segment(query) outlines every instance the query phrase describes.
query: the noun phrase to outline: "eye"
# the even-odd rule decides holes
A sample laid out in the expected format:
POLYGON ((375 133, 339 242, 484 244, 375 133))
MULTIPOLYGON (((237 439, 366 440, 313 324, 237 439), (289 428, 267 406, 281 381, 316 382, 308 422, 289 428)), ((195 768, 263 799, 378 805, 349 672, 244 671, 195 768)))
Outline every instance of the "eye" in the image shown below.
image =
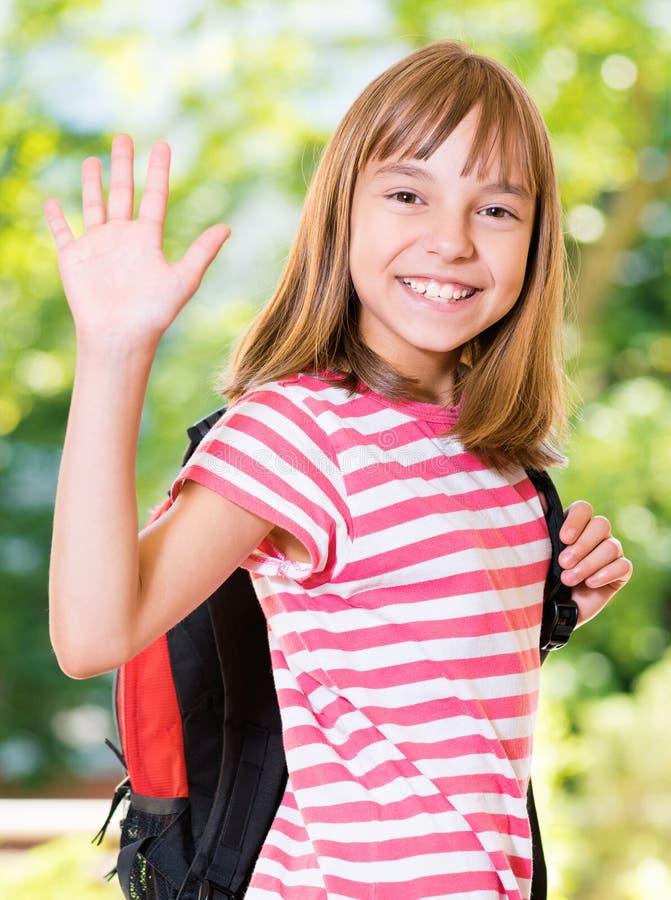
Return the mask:
POLYGON ((480 214, 483 215, 494 218, 502 219, 509 218, 517 218, 510 210, 500 206, 489 206, 480 211, 480 214))
POLYGON ((390 196, 391 198, 404 205, 414 205, 420 203, 421 201, 418 195, 410 191, 402 190, 394 192, 390 196))

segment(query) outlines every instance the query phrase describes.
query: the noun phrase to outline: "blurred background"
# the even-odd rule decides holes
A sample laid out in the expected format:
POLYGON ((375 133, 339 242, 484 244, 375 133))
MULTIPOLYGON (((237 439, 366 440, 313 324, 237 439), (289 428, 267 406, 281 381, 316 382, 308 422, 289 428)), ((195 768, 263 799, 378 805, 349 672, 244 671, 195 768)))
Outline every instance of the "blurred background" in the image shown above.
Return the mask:
MULTIPOLYGON (((566 502, 583 496, 610 519, 636 565, 635 579, 613 604, 545 665, 534 777, 549 864, 552 900, 632 900, 671 897, 671 331, 671 4, 666 0, 468 0, 339 0, 335 3, 245 0, 0 0, 0 795, 5 801, 0 841, 11 847, 10 799, 107 796, 121 772, 103 739, 116 738, 111 713, 111 676, 77 683, 60 674, 49 645, 47 627, 47 568, 53 496, 73 370, 73 334, 41 208, 47 196, 57 195, 79 229, 79 165, 86 155, 107 156, 112 135, 125 130, 137 139, 139 186, 151 142, 164 137, 173 145, 173 189, 166 236, 168 255, 179 256, 197 232, 215 221, 229 222, 234 232, 195 298, 163 341, 147 400, 138 468, 140 519, 165 495, 185 443, 184 428, 220 402, 211 385, 235 338, 274 287, 291 240, 307 182, 330 131, 361 88, 382 69, 417 46, 442 37, 459 38, 510 66, 525 82, 547 119, 557 156, 574 282, 567 316, 567 341, 576 402, 569 447, 570 467, 556 477, 566 502)), ((119 891, 100 880, 106 860, 89 849, 85 838, 60 839, 14 857, 0 870, 0 893, 15 898, 112 897, 119 891)))

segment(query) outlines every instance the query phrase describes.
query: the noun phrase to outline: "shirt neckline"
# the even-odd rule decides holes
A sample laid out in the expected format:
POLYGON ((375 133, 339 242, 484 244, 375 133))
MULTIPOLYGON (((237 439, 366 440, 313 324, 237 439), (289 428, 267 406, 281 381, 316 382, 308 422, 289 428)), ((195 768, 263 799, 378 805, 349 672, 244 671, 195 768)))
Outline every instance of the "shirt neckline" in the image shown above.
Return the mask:
MULTIPOLYGON (((462 408, 462 399, 454 407, 436 403, 403 399, 395 399, 381 394, 363 382, 358 382, 356 392, 361 396, 366 396, 383 406, 396 410, 418 420, 452 427, 457 422, 462 408)), ((319 380, 338 380, 339 373, 324 371, 311 374, 319 380)), ((306 376, 311 373, 302 373, 306 376)))
POLYGON ((358 392, 371 398, 382 405, 406 414, 420 420, 452 426, 457 422, 461 408, 461 400, 456 406, 447 406, 437 403, 399 399, 393 399, 380 394, 362 383, 357 388, 358 392))

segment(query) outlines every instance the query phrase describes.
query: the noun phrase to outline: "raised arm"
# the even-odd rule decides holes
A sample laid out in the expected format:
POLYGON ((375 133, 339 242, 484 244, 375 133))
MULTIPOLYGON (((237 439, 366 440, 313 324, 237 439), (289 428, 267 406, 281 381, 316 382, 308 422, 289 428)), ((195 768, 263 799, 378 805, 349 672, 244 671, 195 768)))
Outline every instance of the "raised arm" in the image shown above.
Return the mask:
POLYGON ((177 263, 169 264, 163 253, 163 226, 167 207, 170 152, 167 143, 156 143, 152 149, 138 215, 134 219, 133 142, 123 134, 113 141, 109 195, 105 205, 99 160, 88 158, 82 168, 83 235, 76 240, 57 201, 48 200, 44 211, 57 248, 59 268, 76 329, 77 351, 74 385, 56 497, 50 575, 50 626, 52 642, 62 668, 73 677, 86 677, 118 666, 185 614, 205 596, 215 576, 207 553, 201 549, 193 553, 193 578, 184 579, 188 543, 200 548, 209 535, 219 540, 230 557, 231 570, 270 528, 266 523, 194 486, 186 490, 166 523, 151 530, 142 554, 139 549, 135 475, 136 454, 141 414, 150 370, 160 338, 198 287, 205 271, 230 233, 226 225, 214 225, 199 236, 177 263), (164 538, 171 552, 162 550, 164 538), (186 581, 189 589, 178 593, 186 581))

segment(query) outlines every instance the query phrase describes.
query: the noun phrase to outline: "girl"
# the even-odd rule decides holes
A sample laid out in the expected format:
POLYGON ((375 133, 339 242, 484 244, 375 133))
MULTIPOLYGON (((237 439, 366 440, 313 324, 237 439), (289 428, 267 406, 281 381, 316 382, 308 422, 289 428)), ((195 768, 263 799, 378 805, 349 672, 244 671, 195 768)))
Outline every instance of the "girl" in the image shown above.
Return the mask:
MULTIPOLYGON (((76 241, 56 200, 45 205, 77 334, 76 375, 56 502, 51 580, 51 634, 60 664, 72 677, 86 677, 118 667, 193 609, 239 564, 251 570, 268 625, 289 773, 287 790, 255 870, 247 898, 527 898, 531 875, 531 852, 525 800, 538 691, 540 614, 549 547, 542 503, 523 470, 562 461, 551 436, 563 417, 559 355, 563 257, 560 209, 548 136, 534 103, 505 68, 450 41, 418 50, 373 81, 349 110, 327 148, 313 182, 286 271, 275 294, 238 348, 225 391, 233 404, 173 485, 171 507, 137 537, 134 462, 144 392, 159 339, 191 296, 229 232, 222 224, 206 230, 175 265, 167 264, 161 248, 168 187, 169 148, 155 144, 137 217, 133 219, 132 142, 126 135, 113 141, 109 198, 104 203, 99 161, 85 160, 82 179, 85 234, 76 241)), ((605 520, 580 501, 566 511, 561 563, 585 622, 630 578, 631 567, 605 520)))

